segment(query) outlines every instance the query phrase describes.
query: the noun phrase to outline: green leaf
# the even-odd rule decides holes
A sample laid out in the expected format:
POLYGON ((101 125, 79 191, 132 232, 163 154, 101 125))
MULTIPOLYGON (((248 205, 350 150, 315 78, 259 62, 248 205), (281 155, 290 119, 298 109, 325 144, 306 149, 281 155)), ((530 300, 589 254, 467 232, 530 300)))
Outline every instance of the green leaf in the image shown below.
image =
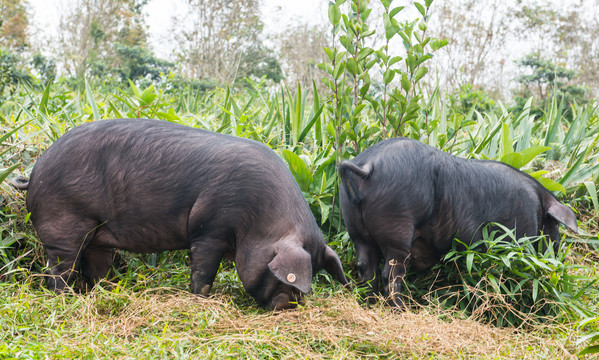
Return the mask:
POLYGON ((406 75, 402 76, 401 83, 403 89, 407 92, 410 90, 411 86, 411 84, 407 77, 408 76, 404 76, 406 75))
POLYGON ((282 151, 282 156, 288 164, 290 169, 302 191, 309 192, 309 187, 313 180, 313 177, 311 173, 308 169, 305 163, 299 156, 294 153, 286 149, 282 151))
POLYGON ((317 65, 318 68, 324 71, 330 75, 334 74, 333 73, 333 68, 331 64, 329 63, 321 63, 317 65))
POLYGON ((416 62, 417 59, 416 58, 412 53, 408 53, 408 55, 406 59, 406 63, 408 66, 410 73, 413 73, 417 65, 416 62))
POLYGON ((396 56, 392 57, 389 61, 388 66, 390 67, 394 64, 402 60, 402 57, 398 56, 396 56))
POLYGON ((89 84, 86 79, 84 80, 85 84, 85 90, 88 101, 92 109, 92 112, 94 120, 96 121, 100 120, 100 118, 97 106, 93 97, 93 95, 90 87, 89 84))
MULTIPOLYGON (((322 123, 320 120, 320 115, 318 116, 315 115, 316 121, 314 126, 315 134, 315 139, 318 144, 323 145, 325 140, 322 131, 322 123)), ((320 99, 318 89, 316 85, 316 81, 313 81, 313 109, 318 109, 321 113, 323 108, 320 104, 320 99)))
POLYGON ((149 105, 156 99, 157 95, 154 91, 154 85, 151 85, 143 91, 140 97, 140 99, 143 105, 149 105))
POLYGON ((44 91, 41 102, 39 107, 41 112, 47 115, 48 115, 47 109, 47 105, 49 97, 50 90, 52 83, 53 82, 49 81, 44 91))
MULTIPOLYGON (((173 112, 168 111, 170 112, 156 112, 156 116, 157 115, 159 119, 165 120, 173 122, 181 119, 173 112)), ((168 110, 173 110, 173 108, 171 108, 168 110)))
POLYGON ((397 32, 402 38, 404 41, 404 45, 407 49, 409 46, 409 45, 411 42, 410 36, 407 35, 405 31, 401 31, 397 32))
POLYGON ((119 110, 116 107, 110 100, 107 100, 110 108, 112 112, 113 113, 115 118, 123 118, 123 116, 119 110))
POLYGON ((306 137, 308 133, 311 128, 319 118, 324 106, 321 106, 317 111, 316 113, 305 127, 302 132, 298 138, 297 142, 303 142, 304 138, 306 137))
POLYGON ((540 154, 546 151, 550 150, 550 147, 542 146, 534 146, 525 149, 520 152, 522 156, 522 162, 518 168, 522 167, 528 164, 529 163, 540 154))
POLYGON ((363 98, 366 95, 369 89, 371 84, 371 80, 369 75, 368 72, 363 72, 365 73, 361 76, 361 80, 362 80, 364 85, 360 88, 360 94, 363 98))
MULTIPOLYGON (((324 224, 328 219, 330 211, 330 205, 326 204, 319 200, 320 201, 318 201, 321 212, 321 226, 324 225, 324 224)), ((324 177, 324 172, 323 175, 324 177)))
POLYGON ((501 145, 500 152, 503 156, 514 152, 513 147, 513 141, 510 135, 510 131, 509 126, 504 121, 502 124, 501 145))
POLYGON ((372 59, 368 62, 367 62, 365 66, 364 65, 365 70, 369 70, 375 63, 376 65, 377 59, 372 59))
POLYGON ((355 59, 351 58, 349 58, 346 63, 346 67, 348 71, 351 75, 356 76, 361 73, 360 67, 358 63, 355 59))
POLYGON ((591 345, 593 346, 589 346, 582 350, 579 354, 580 355, 594 354, 599 353, 599 345, 591 345))
POLYGON ((501 293, 501 290, 499 285, 496 279, 493 275, 489 274, 488 274, 487 278, 493 287, 495 292, 497 293, 501 293))
POLYGON ((400 12, 406 7, 404 6, 400 6, 391 10, 389 13, 390 18, 392 18, 400 12))
MULTIPOLYGON (((565 187, 570 181, 572 177, 578 170, 583 163, 589 150, 589 148, 588 148, 579 155, 578 159, 570 168, 558 181, 561 184, 565 187)), ((575 153, 579 152, 576 148, 575 153)))
POLYGON ((535 301, 537 300, 538 293, 539 281, 538 279, 534 279, 533 282, 532 300, 535 301))
POLYGON ((565 187, 561 184, 560 183, 550 179, 535 174, 538 172, 534 172, 529 174, 545 187, 547 190, 552 191, 559 191, 563 193, 567 192, 566 191, 565 187))
POLYGON ((519 169, 522 162, 522 157, 523 156, 518 153, 513 153, 513 152, 505 155, 501 157, 500 161, 513 167, 519 169))
POLYGON ((349 53, 353 53, 354 47, 352 40, 349 36, 345 35, 341 35, 339 39, 340 42, 343 46, 349 53))
POLYGON ((12 130, 5 134, 0 137, 0 144, 4 143, 8 138, 14 134, 20 129, 31 121, 33 120, 30 120, 26 122, 25 123, 14 128, 12 130))
POLYGON ((328 16, 329 20, 332 25, 337 26, 339 23, 341 18, 341 14, 339 6, 336 4, 332 5, 330 5, 328 11, 328 16))
POLYGON ((427 74, 428 70, 428 68, 427 68, 423 66, 423 67, 418 68, 415 73, 414 83, 417 83, 421 78, 427 74))
POLYGON ((129 79, 128 81, 134 95, 138 98, 142 97, 141 96, 141 94, 139 90, 131 80, 129 79))
POLYGON ((396 20, 392 18, 390 18, 388 14, 384 12, 383 17, 383 23, 385 30, 385 36, 387 41, 388 41, 396 35, 400 29, 398 24, 396 20))
POLYGON ((357 61, 362 61, 372 54, 374 51, 374 50, 368 47, 364 47, 358 52, 357 57, 357 61))
POLYGON ((323 51, 327 54, 328 57, 331 62, 334 61, 335 58, 333 50, 327 47, 323 47, 323 51))
POLYGON ((591 341, 593 342, 599 340, 599 332, 594 332, 596 333, 591 333, 584 336, 578 339, 577 342, 579 344, 587 341, 591 341))
POLYGON ((364 31, 360 33, 360 39, 363 39, 370 36, 374 35, 376 32, 376 30, 367 30, 369 31, 364 31))
POLYGON ((426 15, 426 11, 423 5, 417 2, 414 2, 414 5, 418 10, 423 17, 427 16, 426 15))
POLYGON ((361 96, 364 97, 365 97, 368 92, 368 91, 370 87, 370 83, 366 83, 364 86, 360 87, 359 91, 361 96))
POLYGON ((470 276, 472 276, 471 272, 474 258, 474 254, 473 252, 469 252, 466 257, 466 264, 467 270, 470 276))
POLYGON ((596 187, 594 181, 585 181, 584 184, 591 198, 596 213, 599 213, 599 206, 598 195, 596 187))
POLYGON ((3 182, 19 165, 20 167, 20 163, 16 163, 18 164, 15 164, 6 169, 2 170, 0 173, 0 182, 3 182))
POLYGON ((333 75, 334 79, 338 79, 343 73, 345 69, 345 62, 340 62, 338 63, 337 63, 333 72, 333 75))
POLYGON ((392 69, 388 69, 384 72, 383 76, 384 84, 387 85, 392 81, 395 75, 395 71, 392 69))

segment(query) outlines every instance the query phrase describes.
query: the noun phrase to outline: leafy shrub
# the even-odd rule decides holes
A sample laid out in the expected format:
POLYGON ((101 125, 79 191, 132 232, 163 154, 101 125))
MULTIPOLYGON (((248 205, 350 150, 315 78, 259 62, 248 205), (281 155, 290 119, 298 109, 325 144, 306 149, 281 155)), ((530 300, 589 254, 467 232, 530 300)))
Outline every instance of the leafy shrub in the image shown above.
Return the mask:
POLYGON ((460 311, 465 315, 499 326, 521 326, 534 323, 556 320, 563 316, 567 318, 586 313, 582 300, 588 296, 592 286, 599 278, 580 274, 581 267, 569 262, 571 244, 562 243, 555 252, 552 243, 546 241, 544 237, 525 237, 516 239, 514 232, 498 224, 493 224, 493 232, 490 226, 483 228, 483 239, 470 245, 454 240, 451 251, 445 255, 442 262, 434 267, 432 272, 434 277, 431 284, 431 277, 419 279, 410 285, 417 301, 419 296, 430 301, 438 302, 442 308, 460 311), (418 288, 434 288, 424 295, 418 293, 418 288))

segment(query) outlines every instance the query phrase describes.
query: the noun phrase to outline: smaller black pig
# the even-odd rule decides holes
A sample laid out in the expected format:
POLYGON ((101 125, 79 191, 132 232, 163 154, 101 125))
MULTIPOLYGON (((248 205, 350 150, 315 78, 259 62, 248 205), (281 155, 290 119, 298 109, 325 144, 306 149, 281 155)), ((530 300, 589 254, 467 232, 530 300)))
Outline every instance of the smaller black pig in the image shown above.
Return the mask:
POLYGON ((48 148, 34 166, 30 179, 16 178, 12 182, 15 187, 28 190, 26 203, 34 226, 47 252, 51 275, 48 280, 49 287, 58 292, 63 291, 75 270, 80 268, 90 286, 108 273, 112 265, 114 248, 137 252, 155 252, 190 248, 191 266, 191 289, 194 294, 208 295, 223 256, 234 260, 244 288, 261 304, 276 309, 289 308, 310 290, 312 274, 323 268, 343 284, 347 283, 339 258, 327 245, 297 184, 283 161, 268 147, 257 142, 162 121, 142 119, 101 120, 79 126, 69 131, 48 148))
POLYGON ((361 153, 352 161, 344 161, 339 165, 341 207, 344 220, 357 254, 357 267, 362 281, 370 281, 370 293, 377 292, 378 268, 382 258, 384 262, 381 277, 384 287, 383 293, 393 303, 400 305, 401 284, 409 263, 419 272, 439 262, 442 255, 449 251, 454 237, 467 244, 481 239, 483 226, 492 222, 516 229, 517 237, 547 234, 556 244, 560 241, 558 223, 563 223, 573 231, 577 231, 576 217, 572 210, 558 202, 554 196, 532 177, 508 165, 499 162, 458 158, 417 141, 404 138, 395 138, 380 142, 361 153))

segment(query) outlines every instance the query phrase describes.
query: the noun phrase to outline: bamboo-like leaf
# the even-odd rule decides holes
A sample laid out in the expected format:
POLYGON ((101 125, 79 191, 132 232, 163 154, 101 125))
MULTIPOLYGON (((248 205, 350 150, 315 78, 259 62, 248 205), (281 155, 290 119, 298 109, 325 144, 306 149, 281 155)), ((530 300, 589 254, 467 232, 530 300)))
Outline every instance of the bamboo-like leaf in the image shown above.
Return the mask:
POLYGON ((290 169, 302 191, 309 192, 309 187, 313 180, 313 177, 311 173, 308 169, 305 163, 299 156, 294 153, 286 149, 282 151, 282 156, 288 164, 290 169))
POLYGON ((19 165, 20 167, 20 163, 17 163, 4 170, 0 171, 0 182, 3 182, 19 165))
MULTIPOLYGON (((570 168, 558 181, 559 183, 565 187, 568 185, 571 179, 581 166, 582 165, 589 150, 589 148, 586 148, 579 156, 577 160, 570 168)), ((574 153, 574 154, 578 153, 579 148, 578 150, 577 148, 574 153)))
POLYGON ((299 136, 297 142, 303 142, 304 139, 314 124, 316 123, 320 116, 324 107, 325 106, 321 106, 320 109, 318 109, 316 113, 305 127, 302 132, 299 136))
POLYGON ((41 102, 39 107, 41 112, 47 115, 48 113, 47 106, 49 98, 50 89, 52 84, 52 81, 49 81, 44 91, 41 102))
POLYGON ((501 145, 500 149, 500 153, 504 156, 508 154, 513 153, 513 141, 510 135, 510 129, 508 125, 504 122, 502 124, 501 145))
POLYGON ((595 211, 595 212, 599 214, 599 206, 598 195, 596 187, 594 181, 585 181, 584 184, 591 198, 595 211))
POLYGON ((518 167, 519 168, 524 166, 528 164, 529 163, 540 154, 546 151, 550 150, 550 148, 549 147, 541 146, 535 146, 524 149, 519 153, 522 157, 521 162, 518 167))
POLYGON ((562 105, 560 105, 558 109, 557 98, 558 98, 557 93, 557 89, 554 89, 554 91, 551 102, 550 107, 550 111, 548 116, 549 124, 549 128, 546 134, 544 145, 547 146, 555 142, 555 139, 560 122, 562 113, 561 110, 562 105))
POLYGON ((474 257, 474 253, 471 252, 467 254, 466 259, 466 266, 468 273, 471 277, 472 274, 471 273, 474 257))
POLYGON ((133 93, 137 98, 141 98, 141 94, 139 90, 135 84, 129 79, 128 81, 131 89, 133 93))
POLYGON ((84 80, 85 84, 85 88, 87 99, 91 107, 94 120, 95 121, 101 120, 100 119, 99 112, 90 87, 89 84, 86 79, 84 80))
MULTIPOLYGON (((596 354, 599 353, 599 345, 591 345, 582 350, 579 354, 580 355, 596 354)), ((594 341, 597 341, 599 338, 599 336, 596 337, 598 338, 594 338, 594 341)))

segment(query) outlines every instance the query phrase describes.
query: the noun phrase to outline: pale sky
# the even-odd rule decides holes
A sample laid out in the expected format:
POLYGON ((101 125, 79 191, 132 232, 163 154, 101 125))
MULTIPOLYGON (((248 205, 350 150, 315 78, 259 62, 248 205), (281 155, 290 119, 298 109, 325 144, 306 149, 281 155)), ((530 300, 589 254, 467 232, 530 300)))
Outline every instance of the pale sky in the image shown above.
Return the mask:
MULTIPOLYGON (((287 25, 304 23, 311 24, 328 23, 327 16, 328 0, 263 0, 262 19, 265 24, 265 33, 270 34, 275 34, 284 30, 287 25)), ((172 21, 172 17, 183 10, 182 0, 150 0, 145 8, 146 16, 146 22, 149 26, 150 42, 156 54, 162 58, 167 58, 173 48, 169 43, 168 39, 172 21)), ((58 33, 60 15, 74 0, 29 0, 32 14, 31 23, 45 43, 51 44, 58 33)))

